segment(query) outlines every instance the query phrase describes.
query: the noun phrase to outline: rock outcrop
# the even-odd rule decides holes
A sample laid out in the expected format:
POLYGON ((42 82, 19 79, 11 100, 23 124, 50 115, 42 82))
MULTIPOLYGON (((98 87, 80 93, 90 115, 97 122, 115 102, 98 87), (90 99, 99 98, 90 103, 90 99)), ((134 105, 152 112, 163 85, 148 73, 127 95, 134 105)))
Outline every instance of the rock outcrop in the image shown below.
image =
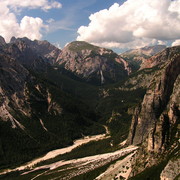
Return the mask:
MULTIPOLYGON (((140 108, 139 116, 137 116, 134 120, 134 124, 137 124, 136 128, 136 132, 132 136, 131 142, 134 144, 139 144, 143 142, 147 137, 148 133, 148 129, 152 129, 156 128, 157 124, 156 123, 158 118, 163 119, 165 118, 162 114, 168 104, 173 91, 173 88, 178 75, 179 75, 180 69, 180 60, 179 62, 180 55, 176 58, 172 59, 172 60, 167 66, 164 71, 164 73, 162 69, 161 72, 162 74, 160 78, 158 76, 158 80, 154 79, 144 98, 144 99, 140 108)), ((178 102, 173 102, 172 103, 177 105, 174 106, 178 106, 178 102)), ((154 146, 154 142, 152 142, 152 147, 150 148, 151 150, 154 146)), ((174 107, 175 109, 179 107, 174 107)))
POLYGON ((180 102, 179 96, 180 92, 180 46, 177 47, 169 48, 157 55, 152 57, 152 58, 158 67, 158 69, 154 71, 154 75, 141 105, 135 109, 128 140, 127 142, 130 144, 140 144, 142 148, 136 160, 133 175, 137 174, 147 168, 157 164, 167 157, 168 154, 173 151, 177 148, 178 142, 177 138, 179 137, 178 130, 177 126, 179 122, 180 102), (164 157, 160 156, 163 154, 164 157))
POLYGON ((170 160, 162 172, 160 176, 160 179, 163 180, 172 180, 176 178, 179 174, 180 170, 180 159, 173 159, 175 160, 170 160))

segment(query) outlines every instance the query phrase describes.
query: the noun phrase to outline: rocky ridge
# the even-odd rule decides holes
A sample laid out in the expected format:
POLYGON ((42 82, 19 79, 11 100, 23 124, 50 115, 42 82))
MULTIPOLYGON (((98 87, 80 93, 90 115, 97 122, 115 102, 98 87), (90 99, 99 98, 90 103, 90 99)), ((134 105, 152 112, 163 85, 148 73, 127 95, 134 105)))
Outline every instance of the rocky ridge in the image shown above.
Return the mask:
POLYGON ((119 55, 121 56, 121 57, 130 63, 130 67, 136 71, 136 70, 146 68, 148 67, 145 67, 148 65, 149 61, 146 61, 152 56, 153 56, 158 53, 164 50, 167 47, 164 45, 156 45, 154 46, 146 46, 142 48, 137 49, 133 49, 125 52, 119 55), (146 66, 145 65, 143 64, 146 64, 146 66))
POLYGON ((92 45, 88 43, 80 41, 76 41, 71 43, 61 50, 57 48, 48 42, 46 41, 38 41, 36 40, 32 41, 25 37, 23 38, 18 38, 12 37, 10 43, 4 44, 3 39, 2 42, 3 46, 2 49, 5 53, 10 55, 12 57, 17 60, 24 65, 32 67, 36 69, 45 69, 45 62, 54 66, 61 67, 61 71, 66 74, 71 74, 79 78, 92 83, 102 85, 100 84, 109 83, 115 82, 121 80, 126 77, 131 73, 131 69, 126 61, 119 56, 111 50, 92 45))
POLYGON ((31 52, 30 53, 32 57, 32 54, 36 54, 37 57, 41 56, 41 57, 47 61, 48 61, 48 63, 52 64, 56 63, 58 57, 61 52, 61 50, 48 42, 48 41, 45 40, 43 41, 36 40, 32 41, 29 39, 25 37, 23 38, 18 38, 12 37, 10 43, 8 44, 13 45, 17 45, 20 50, 22 51, 24 46, 27 48, 28 47, 31 52))
POLYGON ((130 131, 128 139, 128 144, 141 144, 141 150, 139 150, 139 154, 137 155, 135 164, 132 172, 133 176, 140 173, 145 169, 149 168, 158 164, 164 160, 170 155, 173 156, 173 153, 178 150, 178 143, 177 138, 179 137, 177 124, 179 123, 179 114, 180 108, 179 106, 180 102, 179 95, 180 91, 179 90, 180 78, 179 74, 180 70, 180 46, 167 49, 155 56, 151 58, 154 63, 152 63, 152 66, 157 66, 158 63, 158 69, 154 73, 154 75, 150 83, 145 96, 141 105, 135 109, 133 117, 130 131))

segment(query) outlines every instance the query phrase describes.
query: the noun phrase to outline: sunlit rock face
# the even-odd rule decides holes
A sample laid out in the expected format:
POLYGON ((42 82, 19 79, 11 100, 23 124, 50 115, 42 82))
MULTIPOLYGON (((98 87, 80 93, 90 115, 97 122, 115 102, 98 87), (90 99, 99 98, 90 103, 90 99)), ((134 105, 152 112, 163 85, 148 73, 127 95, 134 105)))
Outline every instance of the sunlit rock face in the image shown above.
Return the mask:
POLYGON ((152 64, 150 60, 149 59, 153 56, 163 51, 166 47, 165 45, 157 45, 153 46, 148 46, 141 48, 137 49, 133 49, 125 52, 119 55, 123 58, 128 62, 130 67, 132 68, 132 71, 136 71, 137 70, 151 67, 156 64, 152 64))
POLYGON ((128 68, 128 63, 126 62, 115 53, 111 50, 103 48, 98 47, 82 41, 76 41, 67 45, 62 51, 62 52, 58 58, 58 62, 57 63, 62 66, 67 70, 72 72, 79 77, 80 77, 89 82, 93 82, 97 84, 101 84, 118 81, 123 79, 128 76, 128 75, 131 71, 129 67, 128 68))
POLYGON ((178 140, 178 129, 180 106, 179 108, 180 100, 179 96, 180 90, 180 74, 179 76, 180 68, 180 46, 169 48, 154 56, 151 59, 152 66, 154 66, 154 75, 151 80, 150 84, 145 95, 142 103, 135 109, 133 117, 130 131, 128 139, 128 144, 141 144, 142 150, 140 151, 135 163, 134 173, 136 174, 151 166, 155 165, 160 162, 168 156, 168 154, 176 151, 178 140))

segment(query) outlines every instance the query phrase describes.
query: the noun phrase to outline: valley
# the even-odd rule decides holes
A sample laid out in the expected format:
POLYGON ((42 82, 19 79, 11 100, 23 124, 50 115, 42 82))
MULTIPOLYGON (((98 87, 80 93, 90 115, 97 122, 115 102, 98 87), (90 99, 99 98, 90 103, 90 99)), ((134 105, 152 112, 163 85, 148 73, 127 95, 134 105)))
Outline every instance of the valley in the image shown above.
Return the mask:
POLYGON ((179 149, 179 107, 180 101, 179 97, 180 89, 180 46, 169 47, 161 46, 146 47, 129 51, 123 54, 119 55, 111 50, 93 45, 83 41, 73 41, 61 50, 46 41, 32 41, 27 38, 14 38, 8 43, 2 41, 0 48, 0 171, 0 179, 10 180, 57 179, 89 180, 134 179, 148 179, 157 180, 170 176, 174 178, 178 177, 178 171, 170 172, 168 163, 177 168, 179 149))

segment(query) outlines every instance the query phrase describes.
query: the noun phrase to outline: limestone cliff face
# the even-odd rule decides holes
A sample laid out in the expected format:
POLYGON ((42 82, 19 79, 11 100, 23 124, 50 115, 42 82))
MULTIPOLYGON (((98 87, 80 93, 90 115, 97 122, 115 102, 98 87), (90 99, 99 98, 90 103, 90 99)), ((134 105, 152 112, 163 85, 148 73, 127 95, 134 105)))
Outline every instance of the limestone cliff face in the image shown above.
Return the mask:
POLYGON ((79 41, 75 41, 66 46, 62 51, 58 59, 58 64, 64 66, 65 69, 70 71, 77 75, 78 76, 86 80, 91 82, 94 81, 98 83, 98 84, 102 84, 108 82, 113 82, 124 78, 127 77, 128 73, 130 73, 130 70, 127 63, 115 53, 111 50, 94 46, 85 42, 79 41))
MULTIPOLYGON (((147 91, 147 92, 141 105, 135 113, 136 114, 133 119, 135 125, 136 124, 137 124, 136 128, 136 132, 134 132, 130 138, 132 143, 135 144, 139 144, 143 142, 147 137, 149 128, 150 129, 156 129, 157 122, 159 118, 163 120, 163 111, 166 109, 171 97, 175 83, 180 71, 180 60, 179 62, 180 55, 176 58, 172 59, 167 65, 164 70, 161 70, 162 75, 161 75, 153 80, 152 79, 152 83, 147 91)), ((178 102, 174 102, 175 106, 178 106, 178 102)), ((152 147, 154 147, 154 142, 152 142, 152 147)))
POLYGON ((170 148, 177 147, 178 141, 177 142, 178 133, 177 124, 179 123, 180 101, 179 95, 180 93, 180 47, 173 47, 166 50, 153 58, 154 60, 157 56, 159 58, 155 61, 159 63, 159 69, 154 72, 154 76, 151 81, 150 85, 148 89, 141 105, 135 109, 130 131, 128 139, 128 144, 141 144, 142 149, 139 152, 134 170, 134 174, 136 174, 151 166, 155 165, 164 158, 160 160, 159 159, 162 153, 165 158, 172 149, 170 148), (167 57, 167 51, 169 52, 167 57), (161 55, 164 54, 165 56, 161 55))

